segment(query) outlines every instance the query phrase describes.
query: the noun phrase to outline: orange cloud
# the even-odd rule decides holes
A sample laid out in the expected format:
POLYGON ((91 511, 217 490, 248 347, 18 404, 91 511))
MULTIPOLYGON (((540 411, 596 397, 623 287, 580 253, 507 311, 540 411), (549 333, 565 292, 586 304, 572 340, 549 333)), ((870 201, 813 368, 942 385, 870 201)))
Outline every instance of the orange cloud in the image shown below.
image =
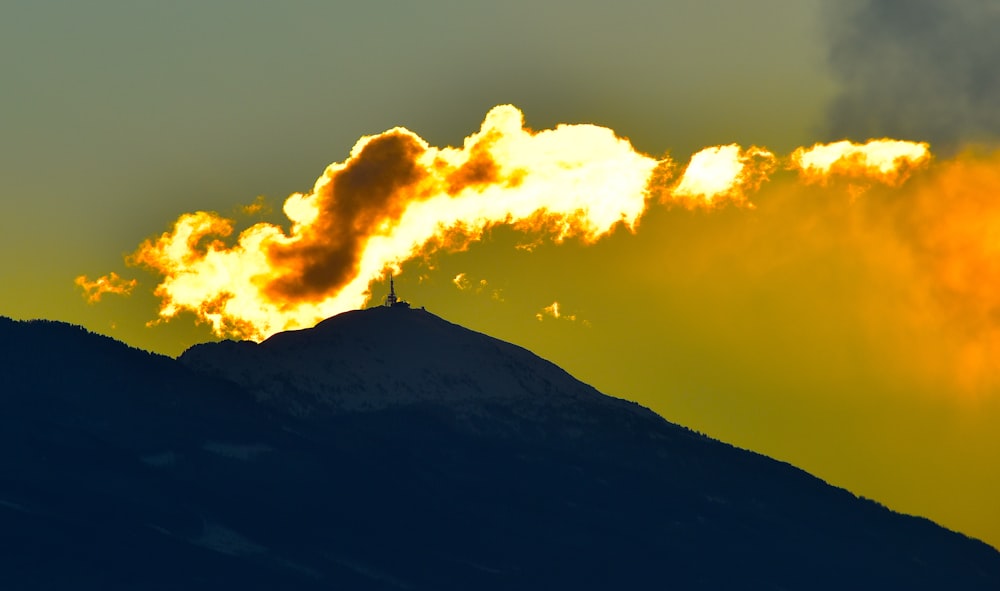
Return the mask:
POLYGON ((916 278, 909 298, 913 324, 929 337, 930 344, 921 371, 934 371, 967 391, 980 391, 992 385, 1000 385, 1000 151, 992 154, 962 154, 951 160, 940 162, 925 173, 915 176, 904 189, 880 195, 882 203, 866 205, 880 215, 887 216, 886 224, 906 248, 909 265, 916 278))
POLYGON ((522 113, 512 106, 498 106, 488 113, 479 132, 467 137, 462 147, 434 148, 407 129, 398 128, 360 139, 347 160, 330 165, 310 192, 293 194, 285 201, 284 212, 291 223, 289 232, 271 223, 256 223, 231 240, 234 223, 211 212, 198 212, 181 216, 170 231, 143 243, 128 261, 146 267, 163 277, 155 292, 161 299, 160 318, 169 319, 186 310, 193 312, 219 335, 261 339, 278 331, 309 326, 323 318, 362 306, 369 296, 368 284, 412 257, 435 250, 462 248, 495 224, 509 224, 525 232, 542 233, 557 241, 572 237, 591 243, 620 226, 632 230, 646 207, 648 179, 660 161, 636 152, 631 145, 608 129, 591 125, 562 125, 537 132, 524 128, 522 113))
POLYGON ((88 303, 98 303, 105 294, 114 294, 126 296, 130 294, 137 285, 137 281, 133 279, 128 280, 121 278, 116 272, 112 272, 107 275, 97 278, 92 281, 89 280, 86 275, 81 275, 75 278, 74 282, 83 290, 83 294, 88 303))
POLYGON ((771 152, 754 146, 745 150, 735 143, 729 145, 706 148, 693 155, 678 182, 669 191, 670 199, 677 200, 688 206, 711 206, 723 200, 728 200, 740 205, 750 205, 747 196, 748 192, 757 190, 761 183, 765 181, 776 166, 776 158, 771 152))
MULTIPOLYGON (((219 335, 260 340, 279 331, 310 326, 331 315, 363 306, 370 294, 369 284, 413 257, 463 249, 494 225, 507 224, 525 233, 524 251, 546 239, 558 242, 572 237, 589 244, 620 227, 633 231, 651 201, 689 208, 715 208, 730 204, 747 207, 778 168, 797 170, 801 187, 824 187, 835 177, 882 187, 902 187, 908 178, 931 165, 927 144, 887 140, 856 144, 847 141, 801 148, 784 158, 760 147, 743 148, 735 144, 707 148, 694 155, 675 178, 675 162, 642 154, 611 130, 593 125, 563 125, 537 132, 524 127, 522 112, 508 105, 491 109, 477 132, 467 137, 461 147, 434 148, 410 130, 396 128, 359 140, 346 160, 329 165, 309 192, 291 194, 282 206, 289 227, 261 222, 237 231, 236 221, 205 211, 182 214, 168 231, 144 242, 126 261, 149 269, 161 277, 154 293, 160 298, 159 318, 166 321, 188 310, 219 335)), ((461 274, 453 280, 459 289, 486 290, 461 274)), ((571 319, 554 303, 538 316, 571 319)), ((258 212, 260 200, 247 211, 258 212)))
POLYGON ((545 317, 550 317, 556 319, 562 319, 570 321, 576 321, 578 316, 571 314, 568 315, 562 312, 558 301, 554 301, 553 303, 545 307, 538 313, 535 316, 538 321, 543 321, 545 317))
POLYGON ((240 206, 239 211, 240 213, 247 216, 251 216, 271 213, 271 207, 268 205, 264 196, 261 195, 256 198, 254 202, 248 205, 240 206))
POLYGON ((824 183, 833 177, 842 177, 875 180, 888 185, 898 185, 905 181, 914 170, 929 163, 930 151, 927 143, 885 139, 879 139, 860 144, 845 140, 827 144, 816 144, 810 148, 797 148, 790 157, 792 167, 797 168, 805 181, 824 183))

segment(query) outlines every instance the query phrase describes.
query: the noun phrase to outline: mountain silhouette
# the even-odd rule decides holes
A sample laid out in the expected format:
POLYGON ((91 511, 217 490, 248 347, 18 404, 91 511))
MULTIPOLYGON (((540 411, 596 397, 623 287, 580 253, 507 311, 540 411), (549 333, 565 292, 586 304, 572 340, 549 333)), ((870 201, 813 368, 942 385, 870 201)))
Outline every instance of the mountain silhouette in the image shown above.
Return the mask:
POLYGON ((328 319, 311 329, 281 333, 261 343, 225 342, 194 346, 176 360, 148 353, 64 323, 0 319, 0 589, 606 589, 610 588, 755 589, 1000 589, 1000 553, 985 544, 917 517, 901 515, 824 482, 790 465, 721 443, 671 423, 639 405, 599 393, 531 352, 447 322, 425 310, 396 307, 351 312, 328 319))

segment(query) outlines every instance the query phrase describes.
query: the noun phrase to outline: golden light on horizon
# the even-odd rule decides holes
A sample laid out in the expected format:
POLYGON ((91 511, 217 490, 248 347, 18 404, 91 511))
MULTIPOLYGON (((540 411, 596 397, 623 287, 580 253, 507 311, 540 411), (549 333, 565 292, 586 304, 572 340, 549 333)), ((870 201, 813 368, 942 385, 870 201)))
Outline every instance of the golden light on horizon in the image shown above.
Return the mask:
MULTIPOLYGON (((1000 298, 991 286, 1000 284, 997 207, 983 197, 983 188, 1000 190, 1000 181, 987 158, 967 156, 934 164, 927 143, 882 139, 862 144, 844 141, 799 148, 784 158, 761 147, 732 144, 706 148, 694 154, 675 180, 672 160, 642 155, 610 129, 591 125, 562 125, 538 132, 525 128, 521 111, 507 104, 490 110, 479 129, 459 147, 434 148, 410 130, 396 128, 358 140, 347 160, 330 164, 309 192, 291 194, 282 206, 289 228, 258 222, 236 233, 236 222, 211 212, 183 213, 168 231, 141 244, 127 261, 159 274, 160 322, 191 311, 218 336, 260 340, 280 331, 306 327, 335 314, 364 306, 370 296, 369 285, 409 260, 439 252, 463 251, 493 226, 508 225, 537 241, 573 238, 590 245, 619 227, 634 232, 649 206, 715 210, 728 204, 748 209, 771 194, 765 187, 779 169, 797 171, 797 178, 782 176, 800 198, 844 199, 852 204, 861 193, 869 197, 856 205, 854 234, 865 238, 878 256, 904 280, 920 287, 896 307, 908 310, 907 324, 940 336, 948 351, 927 349, 921 371, 934 371, 966 384, 1000 380, 993 368, 1000 357, 1000 322, 990 310, 1000 309, 1000 298), (846 191, 831 181, 845 178, 846 191), (936 325, 936 318, 950 318, 946 326, 936 325)), ((81 285, 95 302, 102 293, 127 293, 134 285, 113 274, 81 285)), ((554 303, 538 315, 566 317, 554 303)), ((466 278, 462 274, 452 280, 461 289, 466 278)))
POLYGON ((258 223, 242 231, 230 246, 222 240, 233 232, 233 222, 208 211, 182 215, 170 231, 143 243, 128 261, 163 276, 155 294, 161 299, 160 319, 170 319, 186 309, 211 326, 215 334, 260 340, 279 331, 306 327, 334 314, 363 306, 368 298, 370 283, 419 253, 463 248, 494 224, 507 224, 560 241, 572 237, 591 243, 620 225, 632 230, 646 207, 648 179, 660 162, 637 152, 609 129, 591 125, 563 125, 536 132, 524 128, 522 112, 509 105, 491 109, 478 132, 466 138, 463 147, 433 148, 413 132, 399 127, 358 141, 347 160, 330 165, 309 193, 291 194, 282 208, 292 225, 287 233, 275 224, 258 223))

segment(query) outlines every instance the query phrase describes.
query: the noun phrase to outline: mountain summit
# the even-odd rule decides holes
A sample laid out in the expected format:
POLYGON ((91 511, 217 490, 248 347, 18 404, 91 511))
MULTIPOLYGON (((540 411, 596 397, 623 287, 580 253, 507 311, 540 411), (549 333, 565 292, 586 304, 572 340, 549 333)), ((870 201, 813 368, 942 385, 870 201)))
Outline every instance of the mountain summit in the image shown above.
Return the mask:
POLYGON ((545 400, 549 404, 568 404, 576 400, 600 401, 607 398, 551 363, 522 348, 448 322, 422 309, 383 306, 344 313, 326 320, 309 329, 280 333, 261 343, 227 341, 193 346, 178 359, 193 370, 229 379, 252 392, 258 400, 296 414, 311 416, 400 408, 419 403, 433 403, 454 406, 505 402, 512 408, 545 400))
POLYGON ((145 353, 63 323, 0 321, 0 371, 6 379, 0 400, 0 545, 0 587, 7 589, 90 588, 113 589, 534 589, 681 588, 685 589, 1000 588, 1000 552, 920 518, 899 515, 788 465, 699 435, 630 402, 605 396, 526 350, 459 327, 420 309, 389 307, 340 314, 310 329, 279 334, 260 344, 226 342, 195 346, 176 360, 145 353))

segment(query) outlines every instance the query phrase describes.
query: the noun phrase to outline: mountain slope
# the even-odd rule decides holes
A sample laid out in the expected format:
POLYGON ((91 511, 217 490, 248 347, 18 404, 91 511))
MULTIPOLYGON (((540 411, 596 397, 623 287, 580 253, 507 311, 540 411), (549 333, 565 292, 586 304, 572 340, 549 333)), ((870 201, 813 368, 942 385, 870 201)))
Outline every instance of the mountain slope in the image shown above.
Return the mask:
POLYGON ((150 355, 67 325, 0 321, 0 371, 5 376, 0 437, 0 541, 11 550, 0 557, 0 586, 9 589, 96 585, 103 589, 207 588, 509 589, 643 587, 786 589, 843 587, 993 589, 1000 587, 1000 554, 990 547, 917 518, 898 515, 785 464, 705 438, 668 422, 637 405, 602 395, 524 349, 466 330, 418 309, 382 308, 340 315, 308 330, 281 334, 261 344, 225 343, 196 346, 177 361, 150 355))
POLYGON ((226 377, 253 391, 259 401, 305 416, 329 415, 350 412, 380 410, 426 402, 448 405, 493 402, 515 406, 538 401, 571 406, 575 400, 606 401, 607 397, 575 379, 556 366, 515 345, 451 324, 424 310, 380 307, 341 314, 322 322, 312 329, 280 333, 262 343, 228 341, 193 346, 179 358, 182 363, 204 373, 226 377))

